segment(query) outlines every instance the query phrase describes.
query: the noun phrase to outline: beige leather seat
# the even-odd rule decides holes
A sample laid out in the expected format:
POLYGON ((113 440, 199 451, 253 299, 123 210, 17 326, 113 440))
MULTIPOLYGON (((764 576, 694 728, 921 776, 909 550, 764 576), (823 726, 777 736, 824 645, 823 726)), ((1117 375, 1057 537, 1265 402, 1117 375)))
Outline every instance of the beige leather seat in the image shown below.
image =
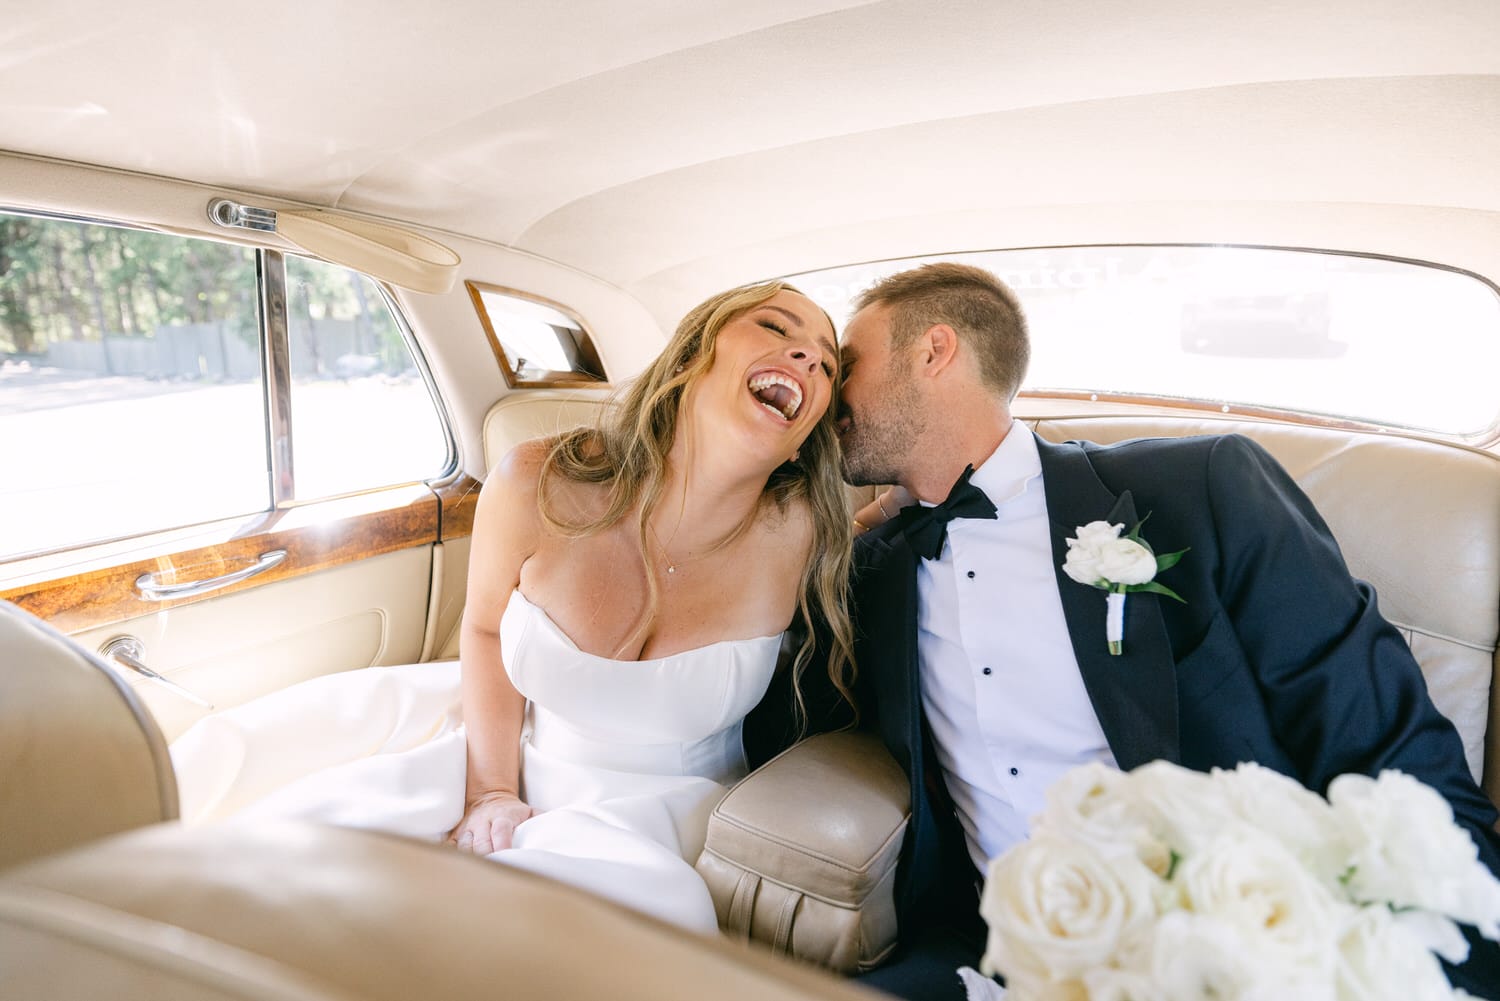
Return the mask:
POLYGON ((14 869, 0 879, 0 996, 10 1001, 94 997, 148 1001, 250 999, 261 1001, 373 1001, 607 998, 613 1001, 764 1001, 856 1001, 870 994, 813 969, 785 963, 722 939, 695 936, 544 878, 435 846, 380 835, 315 825, 239 826, 193 829, 163 824, 14 869))
POLYGON ((97 658, 38 619, 7 602, 0 602, 0 869, 34 857, 60 851, 121 831, 178 817, 177 788, 162 734, 130 688, 97 658))

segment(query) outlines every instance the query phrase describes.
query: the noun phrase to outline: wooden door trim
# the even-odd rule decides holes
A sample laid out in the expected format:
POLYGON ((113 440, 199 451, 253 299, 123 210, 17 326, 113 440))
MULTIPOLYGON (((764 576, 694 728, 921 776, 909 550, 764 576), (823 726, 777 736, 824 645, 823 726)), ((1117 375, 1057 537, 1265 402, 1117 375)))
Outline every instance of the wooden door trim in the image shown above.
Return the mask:
MULTIPOLYGON (((86 548, 0 564, 0 598, 13 602, 67 633, 113 623, 206 599, 223 596, 391 552, 439 542, 444 500, 424 483, 371 492, 200 526, 185 537, 182 530, 136 539, 122 555, 119 544, 97 548, 107 555, 93 554, 86 548), (136 581, 148 572, 164 583, 193 581, 231 573, 252 565, 263 553, 283 549, 288 557, 277 566, 242 581, 200 596, 148 601, 136 590, 136 581)), ((458 488, 452 500, 451 535, 459 534, 466 504, 472 524, 472 504, 458 488)))

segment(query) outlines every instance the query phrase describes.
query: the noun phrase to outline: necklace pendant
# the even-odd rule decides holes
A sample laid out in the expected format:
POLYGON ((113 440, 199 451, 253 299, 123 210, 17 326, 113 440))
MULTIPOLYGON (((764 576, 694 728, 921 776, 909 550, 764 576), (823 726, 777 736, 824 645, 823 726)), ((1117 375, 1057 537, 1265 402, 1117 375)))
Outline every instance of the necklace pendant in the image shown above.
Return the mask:
POLYGON ((667 572, 669 574, 675 574, 676 570, 676 566, 668 563, 667 572))

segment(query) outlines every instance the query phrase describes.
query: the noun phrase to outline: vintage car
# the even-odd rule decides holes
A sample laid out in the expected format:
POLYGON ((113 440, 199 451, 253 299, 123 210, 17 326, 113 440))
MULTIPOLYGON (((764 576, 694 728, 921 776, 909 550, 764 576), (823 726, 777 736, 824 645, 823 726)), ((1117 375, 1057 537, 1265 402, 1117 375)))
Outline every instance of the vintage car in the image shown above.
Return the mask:
POLYGON ((1127 5, 956 0, 578 3, 317 3, 282 8, 85 1, 10 8, 0 35, 0 848, 0 995, 8 997, 859 997, 859 990, 772 950, 851 974, 881 961, 895 936, 891 887, 908 801, 902 773, 858 733, 814 743, 745 780, 724 803, 701 868, 715 890, 726 942, 700 941, 589 898, 437 849, 344 830, 183 826, 166 746, 202 717, 325 674, 456 659, 477 492, 495 461, 517 442, 585 421, 656 354, 687 307, 729 285, 788 276, 843 325, 852 297, 876 278, 929 259, 967 260, 992 269, 1016 289, 1030 317, 1035 359, 1014 411, 1044 438, 1100 441, 1238 431, 1265 445, 1319 505, 1351 565, 1405 635, 1490 797, 1500 794, 1500 704, 1491 696, 1500 614, 1500 6, 1486 0, 1335 0, 1309 5, 1153 0, 1127 5), (1294 350, 1240 350, 1244 324, 1269 318, 1293 331, 1294 350))

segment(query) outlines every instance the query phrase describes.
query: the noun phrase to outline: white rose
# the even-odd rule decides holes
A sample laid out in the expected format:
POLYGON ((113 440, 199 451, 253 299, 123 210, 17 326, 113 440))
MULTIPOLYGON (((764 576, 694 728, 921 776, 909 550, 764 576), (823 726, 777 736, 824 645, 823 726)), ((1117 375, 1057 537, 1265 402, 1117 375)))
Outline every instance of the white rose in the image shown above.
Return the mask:
POLYGON ((1117 539, 1120 535, 1124 527, 1123 523, 1115 524, 1101 520, 1097 520, 1080 527, 1076 530, 1076 540, 1081 545, 1092 548, 1097 548, 1117 539))
POLYGON ((1373 905, 1352 911, 1341 928, 1338 941, 1337 984, 1339 1001, 1445 1001, 1455 996, 1435 956, 1417 939, 1408 934, 1384 906, 1373 905))
POLYGON ((1443 797, 1413 777, 1389 769, 1375 779, 1355 774, 1338 776, 1329 786, 1329 802, 1350 846, 1349 891, 1355 899, 1428 909, 1478 927, 1487 939, 1500 940, 1500 883, 1478 859, 1478 851, 1469 833, 1454 823, 1451 807, 1443 797))
POLYGON ((1123 524, 1113 524, 1103 521, 1096 521, 1077 528, 1076 537, 1067 539, 1068 550, 1062 569, 1072 580, 1092 586, 1101 579, 1100 566, 1103 547, 1118 541, 1119 534, 1123 529, 1123 524))
POLYGON ((1080 583, 1092 586, 1100 580, 1100 561, 1096 548, 1072 544, 1074 540, 1069 540, 1070 547, 1063 563, 1063 571, 1072 579, 1080 583))
POLYGON ((1086 991, 1088 1001, 1166 1001, 1163 992, 1147 971, 1112 968, 1100 968, 1086 973, 1083 978, 1083 985, 1086 991))
POLYGON ((1295 982, 1314 987, 1333 984, 1336 935, 1347 905, 1339 901, 1274 838, 1244 824, 1227 829, 1201 851, 1184 859, 1175 877, 1184 907, 1198 914, 1212 916, 1230 929, 1247 955, 1295 982))
POLYGON ((1238 818, 1219 785, 1211 776, 1164 761, 1155 761, 1134 769, 1121 794, 1129 798, 1134 808, 1147 818, 1153 833, 1179 855, 1187 855, 1202 850, 1225 828, 1239 822, 1238 818))
POLYGON ((1072 768, 1047 788, 1045 808, 1033 819, 1033 831, 1063 833, 1088 843, 1103 854, 1131 853, 1159 876, 1165 877, 1171 865, 1171 848, 1152 830, 1149 815, 1124 791, 1132 779, 1118 770, 1096 762, 1072 768))
POLYGON ((1148 936, 1155 913, 1153 893, 1158 880, 1146 867, 1130 857, 1108 858, 1085 843, 1060 835, 1041 832, 992 861, 979 908, 990 929, 981 971, 1002 973, 1019 997, 1046 996, 1076 985, 1081 993, 1080 977, 1090 970, 1109 965, 1111 957, 1148 936))
POLYGON ((1338 880, 1348 868, 1349 849, 1332 809, 1324 799, 1285 775, 1255 763, 1243 763, 1232 770, 1216 770, 1211 774, 1232 811, 1243 821, 1276 838, 1331 889, 1338 887, 1338 880))
POLYGON ((1119 538, 1100 548, 1098 558, 1099 575, 1109 581, 1125 584, 1142 584, 1152 580, 1156 572, 1156 558, 1147 547, 1133 539, 1119 538))
POLYGON ((1201 1001, 1206 998, 1221 1001, 1242 1001, 1257 996, 1257 968, 1252 958, 1230 927, 1213 917, 1177 911, 1163 915, 1156 928, 1149 959, 1153 996, 1166 1001, 1201 1001))

